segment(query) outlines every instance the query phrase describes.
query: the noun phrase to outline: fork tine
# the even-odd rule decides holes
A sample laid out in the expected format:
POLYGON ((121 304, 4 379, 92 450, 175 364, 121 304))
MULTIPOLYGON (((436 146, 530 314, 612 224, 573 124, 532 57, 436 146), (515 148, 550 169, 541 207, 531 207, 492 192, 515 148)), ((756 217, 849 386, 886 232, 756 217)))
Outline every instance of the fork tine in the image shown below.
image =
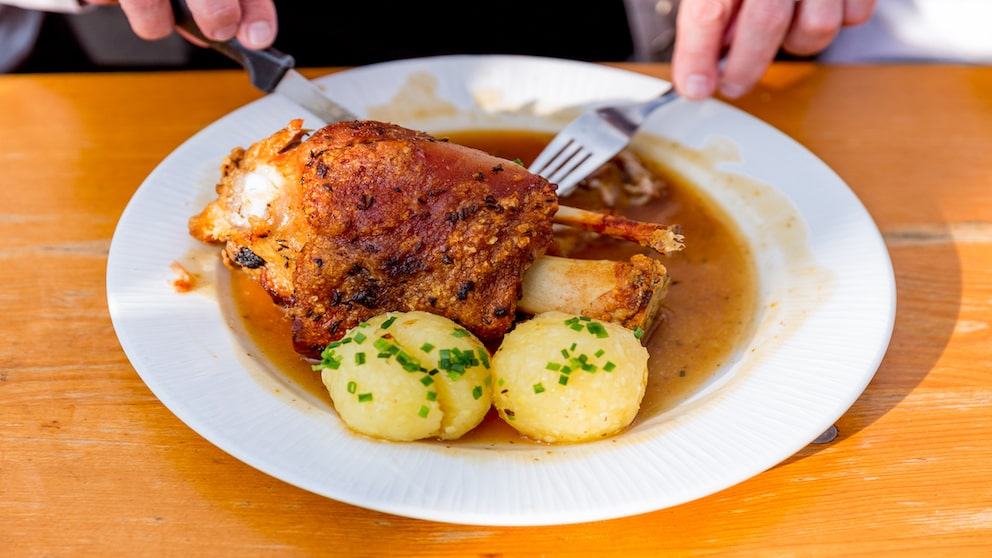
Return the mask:
POLYGON ((566 195, 580 182, 622 151, 647 117, 656 109, 678 98, 678 94, 671 88, 658 97, 645 102, 627 103, 590 110, 583 113, 562 129, 536 158, 529 168, 531 172, 544 177, 558 186, 558 196, 566 195))
POLYGON ((557 161, 557 166, 549 166, 548 170, 545 174, 548 180, 555 183, 559 183, 574 173, 576 169, 580 167, 593 156, 592 152, 582 146, 575 144, 568 157, 559 157, 560 161, 557 161))
POLYGON ((534 173, 545 176, 548 169, 552 167, 553 162, 558 161, 564 150, 575 143, 573 138, 563 131, 556 136, 544 149, 529 167, 529 170, 534 173))
POLYGON ((594 158, 590 156, 585 159, 583 163, 574 169, 566 176, 554 182, 558 185, 558 191, 563 195, 572 191, 578 183, 584 180, 606 163, 609 159, 602 159, 594 158))
POLYGON ((572 168, 568 173, 560 177, 550 181, 557 184, 559 195, 563 195, 569 192, 580 182, 594 173, 600 167, 612 158, 612 156, 604 157, 599 153, 589 153, 582 159, 581 163, 572 168))
POLYGON ((573 140, 568 143, 545 167, 540 174, 553 182, 560 178, 576 165, 580 159, 584 158, 583 153, 584 149, 582 145, 573 140))
POLYGON ((554 137, 528 168, 532 172, 546 177, 549 169, 557 168, 566 160, 574 154, 574 150, 585 147, 584 142, 577 139, 586 136, 591 129, 598 127, 600 120, 599 116, 592 112, 584 112, 573 120, 554 137))

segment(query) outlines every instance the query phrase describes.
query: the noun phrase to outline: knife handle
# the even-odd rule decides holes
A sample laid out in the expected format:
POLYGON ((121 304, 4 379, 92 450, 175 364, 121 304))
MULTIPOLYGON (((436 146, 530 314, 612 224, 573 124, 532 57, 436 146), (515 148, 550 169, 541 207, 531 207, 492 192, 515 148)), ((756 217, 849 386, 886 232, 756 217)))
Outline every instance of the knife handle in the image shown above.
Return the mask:
POLYGON ((176 26, 197 39, 205 43, 213 49, 227 56, 237 62, 247 70, 252 85, 266 93, 272 93, 275 88, 286 73, 295 66, 295 60, 291 55, 285 54, 273 48, 261 50, 249 49, 233 38, 227 41, 215 41, 206 37, 196 24, 185 0, 171 0, 176 26))

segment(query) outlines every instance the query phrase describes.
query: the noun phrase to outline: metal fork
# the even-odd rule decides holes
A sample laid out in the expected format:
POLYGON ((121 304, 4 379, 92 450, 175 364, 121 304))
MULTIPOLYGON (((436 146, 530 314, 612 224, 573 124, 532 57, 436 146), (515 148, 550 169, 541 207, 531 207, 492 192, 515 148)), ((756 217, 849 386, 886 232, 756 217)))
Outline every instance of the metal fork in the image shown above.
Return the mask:
POLYGON ((660 96, 644 102, 637 102, 596 108, 586 111, 571 122, 550 142, 529 167, 530 171, 558 185, 557 194, 561 196, 567 195, 583 180, 612 158, 629 144, 632 137, 651 113, 679 97, 672 87, 660 96))

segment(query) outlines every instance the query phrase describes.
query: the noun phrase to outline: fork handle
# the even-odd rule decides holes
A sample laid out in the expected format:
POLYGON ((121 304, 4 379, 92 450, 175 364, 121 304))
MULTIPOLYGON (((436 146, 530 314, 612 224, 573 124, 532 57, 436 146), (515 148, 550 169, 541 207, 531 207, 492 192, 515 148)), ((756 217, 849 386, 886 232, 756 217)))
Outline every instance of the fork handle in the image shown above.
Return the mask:
POLYGON ((681 97, 673 86, 663 94, 656 98, 647 102, 638 102, 612 106, 598 109, 597 111, 603 118, 607 120, 616 128, 624 132, 629 136, 633 135, 647 117, 657 109, 681 97))
POLYGON ((252 85, 265 93, 272 93, 285 74, 295 66, 295 60, 291 55, 285 54, 271 47, 263 50, 256 50, 247 48, 236 39, 231 39, 227 41, 217 41, 207 38, 196 24, 192 14, 185 0, 170 0, 174 15, 176 26, 197 39, 205 43, 211 48, 234 60, 247 70, 252 85))

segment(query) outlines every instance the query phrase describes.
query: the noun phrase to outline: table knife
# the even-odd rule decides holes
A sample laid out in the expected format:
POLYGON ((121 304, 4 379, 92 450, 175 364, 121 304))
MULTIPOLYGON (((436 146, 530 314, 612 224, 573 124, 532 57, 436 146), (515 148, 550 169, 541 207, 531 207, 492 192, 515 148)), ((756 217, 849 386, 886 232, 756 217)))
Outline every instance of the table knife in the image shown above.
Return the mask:
POLYGON ((252 85, 265 93, 276 93, 291 100, 327 123, 357 120, 357 115, 325 96, 319 87, 294 69, 295 61, 292 56, 271 48, 260 50, 249 49, 233 38, 227 41, 215 41, 207 38, 197 26, 185 0, 171 0, 177 27, 221 53, 236 61, 247 70, 252 85))

